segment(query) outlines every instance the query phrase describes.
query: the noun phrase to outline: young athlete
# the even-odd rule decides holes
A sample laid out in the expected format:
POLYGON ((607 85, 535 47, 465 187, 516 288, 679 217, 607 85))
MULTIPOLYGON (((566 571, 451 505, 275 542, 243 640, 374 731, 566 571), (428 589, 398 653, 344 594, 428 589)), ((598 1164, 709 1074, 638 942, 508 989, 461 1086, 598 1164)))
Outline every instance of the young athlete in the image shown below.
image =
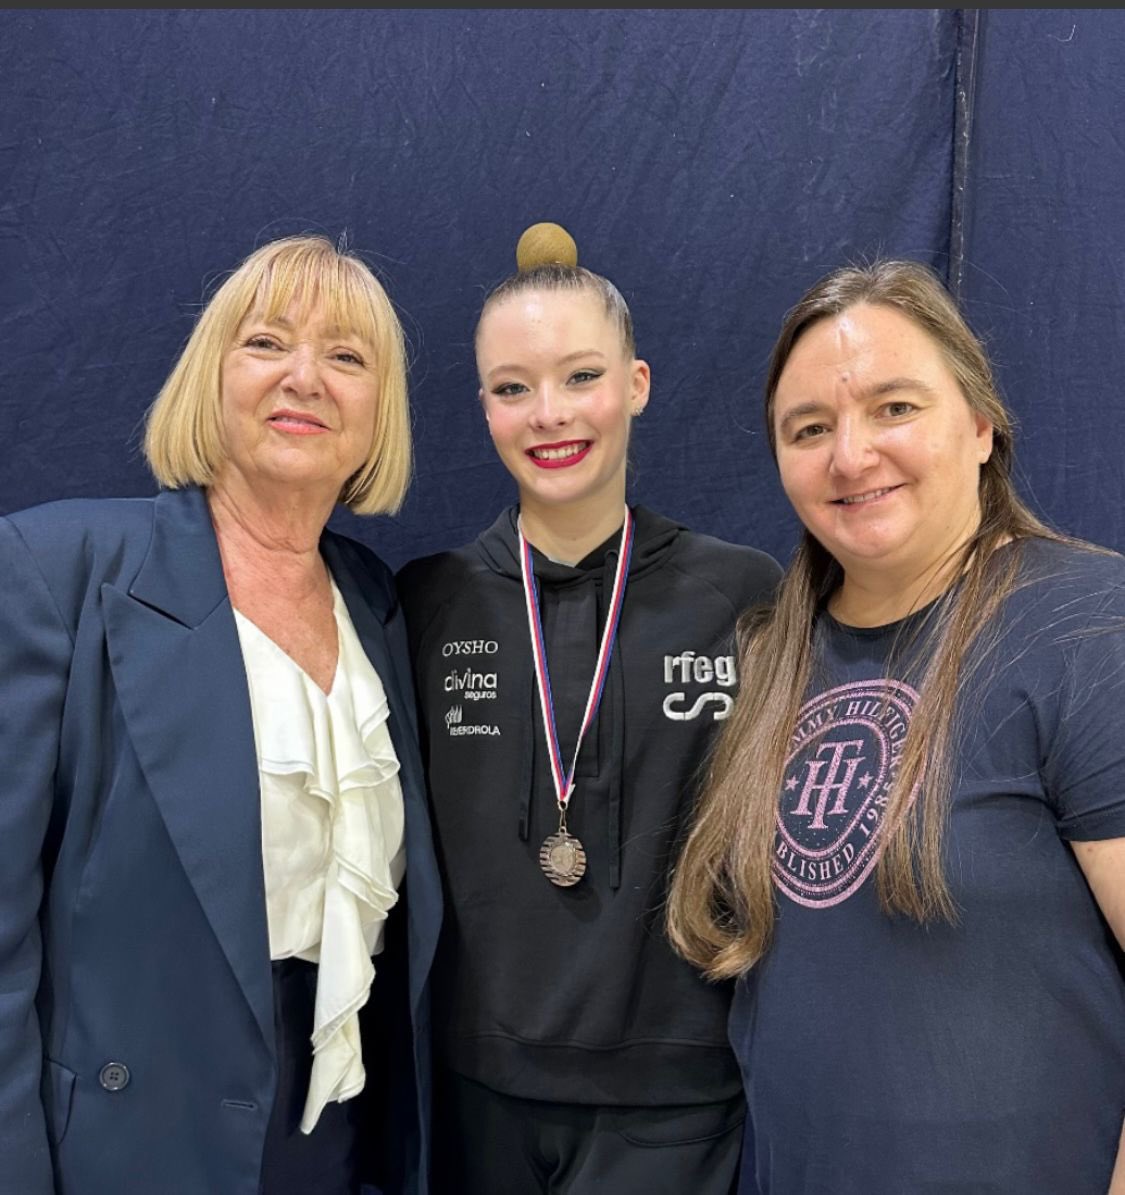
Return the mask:
POLYGON ((727 1195, 736 1179, 744 1115, 738 1068, 725 1036, 730 989, 707 982, 672 951, 661 929, 666 879, 706 746, 734 695, 733 630, 739 612, 768 598, 781 570, 767 554, 700 535, 625 499, 630 427, 649 401, 650 367, 635 355, 631 318, 622 296, 607 279, 577 266, 573 243, 558 226, 535 226, 521 240, 518 272, 491 291, 475 333, 481 402, 497 453, 517 484, 519 500, 473 543, 408 565, 398 577, 416 669, 429 783, 447 899, 446 926, 437 957, 437 1191, 451 1195, 670 1192, 727 1195))

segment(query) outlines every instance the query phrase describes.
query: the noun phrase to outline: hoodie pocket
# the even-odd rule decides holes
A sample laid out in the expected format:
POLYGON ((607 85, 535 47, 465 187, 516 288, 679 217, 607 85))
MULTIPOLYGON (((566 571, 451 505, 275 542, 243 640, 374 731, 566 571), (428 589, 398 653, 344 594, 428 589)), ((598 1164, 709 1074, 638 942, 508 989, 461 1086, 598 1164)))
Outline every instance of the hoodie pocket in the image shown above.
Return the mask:
POLYGON ((57 1147, 62 1141, 66 1133, 69 1121, 75 1081, 76 1077, 75 1073, 64 1066, 49 1059, 45 1059, 42 1092, 48 1135, 52 1144, 57 1147))

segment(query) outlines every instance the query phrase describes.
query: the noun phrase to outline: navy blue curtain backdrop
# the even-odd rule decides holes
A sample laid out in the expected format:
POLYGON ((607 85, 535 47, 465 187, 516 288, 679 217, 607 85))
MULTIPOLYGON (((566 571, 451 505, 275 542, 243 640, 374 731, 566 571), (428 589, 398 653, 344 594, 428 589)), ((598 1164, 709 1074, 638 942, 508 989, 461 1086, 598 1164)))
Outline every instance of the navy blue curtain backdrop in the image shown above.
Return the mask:
POLYGON ((410 339, 418 473, 404 512, 395 519, 335 518, 394 564, 472 538, 514 494, 492 451, 477 401, 471 335, 484 291, 514 268, 514 243, 528 223, 555 219, 574 233, 583 263, 615 280, 632 305, 640 353, 653 365, 653 401, 634 438, 630 496, 702 530, 789 557, 796 531, 762 434, 761 386, 767 354, 785 311, 819 275, 848 260, 881 254, 914 257, 948 275, 994 355, 1003 389, 1020 417, 1020 482, 1038 510, 1058 526, 1125 549, 1125 400, 1119 383, 1125 363, 1125 148, 1119 131, 1125 78, 1125 14, 1098 10, 234 10, 0 11, 5 64, 0 83, 0 425, 0 512, 59 497, 153 493, 139 450, 140 423, 213 284, 263 241, 302 231, 344 238, 378 270, 401 314, 410 339))

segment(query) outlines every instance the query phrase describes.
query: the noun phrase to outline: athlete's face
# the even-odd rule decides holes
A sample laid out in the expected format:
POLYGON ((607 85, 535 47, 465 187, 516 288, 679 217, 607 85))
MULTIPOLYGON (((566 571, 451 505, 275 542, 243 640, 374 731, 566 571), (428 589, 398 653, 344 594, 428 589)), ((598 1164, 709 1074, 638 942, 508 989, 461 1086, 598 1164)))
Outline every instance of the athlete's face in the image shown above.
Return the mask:
POLYGON ((812 325, 796 343, 777 383, 772 413, 782 485, 804 525, 854 579, 891 574, 907 580, 939 566, 976 528, 980 521, 979 490, 980 469, 992 451, 992 425, 970 408, 935 341, 907 317, 890 307, 861 304, 812 325))
POLYGON ((626 462, 630 420, 648 402, 649 365, 626 354, 618 328, 605 311, 601 298, 589 291, 548 291, 520 292, 490 308, 481 319, 476 345, 481 398, 495 450, 519 486, 521 506, 556 506, 576 503, 619 506, 624 502, 626 462))

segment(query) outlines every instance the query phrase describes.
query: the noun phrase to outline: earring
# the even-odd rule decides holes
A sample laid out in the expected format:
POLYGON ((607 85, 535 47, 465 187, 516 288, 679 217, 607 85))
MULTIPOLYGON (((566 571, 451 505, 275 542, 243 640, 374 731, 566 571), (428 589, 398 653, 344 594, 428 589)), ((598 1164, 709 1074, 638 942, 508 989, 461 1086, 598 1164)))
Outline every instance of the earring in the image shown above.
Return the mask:
POLYGON ((631 412, 631 416, 635 418, 641 416, 644 412, 645 408, 643 406, 635 408, 631 412))

